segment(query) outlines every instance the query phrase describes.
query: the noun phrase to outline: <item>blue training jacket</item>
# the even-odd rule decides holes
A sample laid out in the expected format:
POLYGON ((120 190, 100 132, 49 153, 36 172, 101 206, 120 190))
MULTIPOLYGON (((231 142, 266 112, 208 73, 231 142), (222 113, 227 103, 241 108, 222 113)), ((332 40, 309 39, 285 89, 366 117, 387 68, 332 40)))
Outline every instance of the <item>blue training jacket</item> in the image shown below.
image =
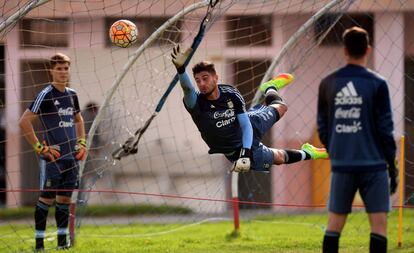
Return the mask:
POLYGON ((319 137, 327 149, 331 160, 332 171, 343 172, 357 172, 386 170, 386 164, 395 161, 396 145, 393 136, 394 128, 388 87, 385 79, 371 70, 362 66, 349 64, 332 73, 322 80, 319 87, 317 120, 319 137))

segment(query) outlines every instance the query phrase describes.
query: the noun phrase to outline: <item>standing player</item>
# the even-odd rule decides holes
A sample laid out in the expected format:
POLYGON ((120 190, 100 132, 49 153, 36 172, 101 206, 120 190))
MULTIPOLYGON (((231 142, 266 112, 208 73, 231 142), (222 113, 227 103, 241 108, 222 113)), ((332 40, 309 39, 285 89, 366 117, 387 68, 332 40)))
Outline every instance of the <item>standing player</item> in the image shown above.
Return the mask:
POLYGON ((218 83, 218 77, 213 63, 205 61, 196 64, 192 70, 199 91, 196 90, 183 66, 192 49, 189 49, 182 53, 177 45, 172 54, 173 62, 177 69, 184 94, 184 105, 198 128, 203 139, 210 148, 209 153, 223 153, 229 161, 234 162, 232 171, 241 172, 252 170, 259 171, 268 171, 273 164, 279 165, 293 163, 303 160, 324 158, 328 157, 325 149, 318 149, 309 144, 303 144, 302 150, 282 149, 269 148, 261 143, 261 137, 287 112, 287 107, 279 95, 277 91, 290 83, 294 78, 289 74, 281 74, 275 79, 261 85, 260 89, 265 95, 266 105, 258 105, 246 112, 244 99, 237 89, 232 86, 218 83))
POLYGON ((50 72, 52 79, 52 83, 42 90, 30 106, 23 114, 20 120, 20 126, 26 139, 40 157, 40 181, 41 193, 35 208, 36 250, 40 251, 44 249, 44 238, 49 207, 50 207, 56 199, 55 215, 57 227, 58 249, 63 249, 71 247, 67 240, 68 231, 69 209, 72 192, 77 186, 78 178, 78 161, 86 159, 86 147, 84 122, 80 112, 78 98, 75 91, 67 87, 69 79, 70 61, 69 56, 59 53, 51 57, 50 64, 50 72), (43 141, 39 140, 34 131, 32 123, 36 118, 40 119, 44 129, 43 141))
POLYGON ((344 32, 343 37, 345 58, 348 64, 329 75, 321 81, 318 98, 318 114, 317 118, 319 135, 322 142, 326 147, 330 156, 332 168, 330 196, 328 205, 329 211, 328 224, 323 243, 323 253, 338 252, 340 234, 345 224, 347 216, 352 210, 352 204, 356 191, 359 190, 365 205, 371 227, 370 242, 370 252, 382 253, 387 251, 387 213, 390 209, 390 194, 395 192, 397 185, 397 169, 395 163, 396 146, 393 136, 393 124, 388 87, 385 79, 366 67, 368 55, 371 51, 368 34, 363 28, 353 27, 344 32), (389 189, 388 177, 392 178, 389 189))

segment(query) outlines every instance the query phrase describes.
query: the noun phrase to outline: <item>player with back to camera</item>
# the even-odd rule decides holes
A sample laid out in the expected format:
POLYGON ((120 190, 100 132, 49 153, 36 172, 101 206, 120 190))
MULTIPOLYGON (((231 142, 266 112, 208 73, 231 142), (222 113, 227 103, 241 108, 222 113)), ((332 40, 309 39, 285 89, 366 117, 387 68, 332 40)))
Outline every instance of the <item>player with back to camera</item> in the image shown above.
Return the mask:
POLYGON ((213 63, 205 61, 195 64, 192 69, 198 90, 197 91, 185 70, 184 63, 191 52, 191 48, 181 52, 178 44, 174 49, 172 55, 172 60, 177 70, 184 95, 183 101, 186 109, 190 114, 200 133, 202 138, 208 146, 210 154, 217 153, 224 154, 227 159, 233 163, 232 171, 239 172, 246 172, 251 169, 255 171, 268 171, 272 165, 288 164, 311 159, 327 159, 328 155, 325 149, 316 148, 307 143, 302 145, 301 150, 289 149, 277 149, 267 147, 261 143, 261 137, 287 112, 287 106, 279 95, 278 90, 283 88, 293 80, 293 76, 289 74, 281 74, 274 79, 260 85, 260 90, 265 96, 265 105, 257 105, 248 111, 246 110, 244 99, 238 90, 234 86, 223 84, 218 84, 218 77, 213 63))
POLYGON ((67 240, 69 215, 69 206, 73 190, 77 188, 78 178, 78 161, 86 159, 86 147, 84 122, 80 112, 78 97, 75 90, 67 87, 69 79, 70 65, 70 58, 64 54, 58 53, 50 58, 50 73, 53 81, 41 91, 29 107, 22 115, 19 123, 25 137, 29 143, 40 157, 40 183, 41 193, 35 208, 35 226, 36 232, 35 236, 36 242, 35 251, 44 251, 44 238, 49 207, 56 201, 55 216, 57 227, 57 239, 58 249, 70 248, 70 244, 67 240), (39 141, 34 131, 32 122, 38 117, 43 125, 44 132, 43 141, 39 141))
POLYGON ((393 124, 391 106, 387 82, 383 77, 366 67, 371 48, 367 31, 357 26, 346 30, 343 35, 344 49, 344 54, 347 64, 325 77, 320 84, 318 98, 318 113, 317 118, 319 137, 329 152, 331 161, 331 183, 328 206, 329 213, 328 223, 323 242, 323 253, 338 253, 340 235, 345 224, 348 214, 352 212, 352 203, 358 189, 363 200, 371 228, 370 241, 370 253, 385 253, 387 249, 387 214, 390 210, 390 195, 396 191, 397 185, 397 169, 395 161, 396 147, 393 135, 393 124), (390 177, 390 185, 388 181, 390 177))

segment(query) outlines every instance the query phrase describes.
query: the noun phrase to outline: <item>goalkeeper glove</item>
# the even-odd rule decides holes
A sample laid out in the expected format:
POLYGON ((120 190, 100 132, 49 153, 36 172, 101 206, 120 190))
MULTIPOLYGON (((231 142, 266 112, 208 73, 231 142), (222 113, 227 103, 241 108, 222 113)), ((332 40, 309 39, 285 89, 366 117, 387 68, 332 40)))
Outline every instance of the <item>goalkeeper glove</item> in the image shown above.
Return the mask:
POLYGON ((83 161, 85 160, 87 155, 86 144, 86 140, 84 138, 80 138, 79 140, 78 138, 77 144, 75 146, 75 153, 76 151, 75 159, 78 160, 83 161))
POLYGON ((33 145, 33 147, 36 152, 39 156, 47 161, 53 162, 54 161, 60 157, 60 154, 58 150, 47 145, 46 140, 45 142, 44 140, 42 145, 39 141, 33 145))
POLYGON ((387 167, 390 180, 390 191, 391 195, 395 193, 397 189, 398 183, 398 161, 395 159, 392 161, 387 162, 387 167))
POLYGON ((242 148, 240 152, 240 154, 239 158, 235 163, 234 161, 233 167, 231 170, 231 171, 236 172, 246 172, 250 170, 251 163, 250 158, 250 149, 244 148, 242 148))
POLYGON ((181 74, 185 72, 185 68, 184 64, 187 59, 192 51, 192 48, 189 48, 184 51, 186 52, 180 52, 180 47, 178 43, 177 46, 173 48, 173 52, 171 53, 172 61, 176 68, 178 73, 181 74))

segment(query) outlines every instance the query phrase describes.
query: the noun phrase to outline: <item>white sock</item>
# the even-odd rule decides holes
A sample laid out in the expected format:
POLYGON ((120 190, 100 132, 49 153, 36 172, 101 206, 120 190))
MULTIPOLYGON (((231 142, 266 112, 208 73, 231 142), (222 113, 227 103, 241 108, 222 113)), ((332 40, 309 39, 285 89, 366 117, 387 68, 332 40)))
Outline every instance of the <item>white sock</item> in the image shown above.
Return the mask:
POLYGON ((299 150, 300 154, 301 152, 302 159, 300 160, 305 160, 306 158, 306 152, 302 150, 299 150))

